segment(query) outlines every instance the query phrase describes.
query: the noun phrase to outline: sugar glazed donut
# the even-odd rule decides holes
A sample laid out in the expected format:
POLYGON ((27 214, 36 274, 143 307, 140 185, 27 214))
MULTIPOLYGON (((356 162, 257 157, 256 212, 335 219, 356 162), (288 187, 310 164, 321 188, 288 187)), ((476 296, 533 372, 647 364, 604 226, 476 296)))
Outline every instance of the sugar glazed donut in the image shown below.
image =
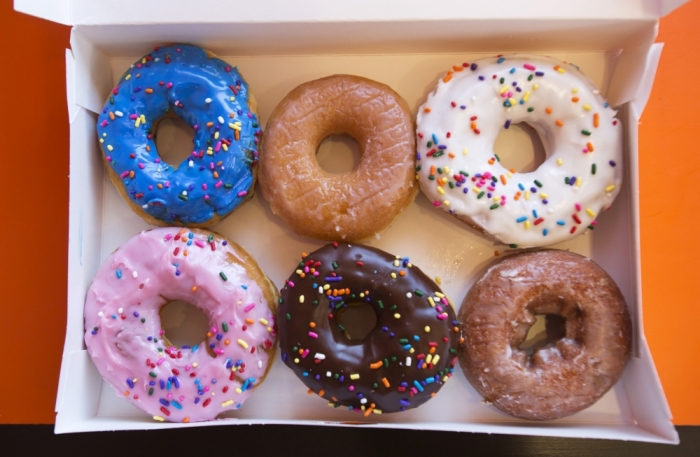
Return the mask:
POLYGON ((213 224, 231 212, 253 193, 260 130, 254 101, 239 71, 201 48, 191 45, 179 44, 157 48, 137 61, 123 76, 110 95, 97 121, 97 131, 110 179, 134 211, 152 225, 181 225, 201 227, 213 224), (156 148, 155 138, 159 121, 168 116, 182 118, 194 131, 193 154, 176 167, 162 161, 156 148))
POLYGON ((118 394, 160 421, 184 422, 209 420, 226 411, 240 408, 244 401, 265 378, 275 350, 274 316, 278 292, 246 251, 219 235, 198 229, 161 228, 141 233, 124 244, 107 258, 98 271, 87 293, 84 311, 87 350, 99 372, 118 394), (208 316, 210 330, 202 343, 189 347, 174 347, 163 333, 159 313, 162 306, 174 300, 183 300, 197 307, 208 316))
POLYGON ((618 381, 629 358, 631 347, 631 322, 624 299, 614 281, 591 260, 567 251, 545 250, 508 256, 491 268, 469 291, 459 312, 465 339, 460 348, 460 362, 466 377, 479 394, 499 409, 518 418, 534 420, 549 420, 571 415, 592 405, 618 381), (535 315, 558 315, 565 319, 565 336, 529 355, 519 347, 525 339, 530 326, 535 322, 535 315))
POLYGON ((335 75, 303 84, 292 91, 278 104, 268 121, 262 147, 260 167, 260 185, 264 197, 270 204, 273 212, 281 217, 290 228, 299 235, 328 240, 359 240, 374 236, 390 225, 397 215, 413 201, 418 189, 414 182, 414 170, 415 142, 410 111, 405 101, 388 86, 357 76, 335 75), (333 174, 323 171, 315 157, 319 145, 326 136, 344 133, 350 135, 358 142, 361 154, 360 162, 356 170, 345 174, 333 174))
POLYGON ((280 348, 283 360, 306 385, 313 392, 329 401, 329 406, 343 406, 365 415, 402 411, 419 406, 434 396, 451 375, 456 361, 456 349, 461 335, 453 308, 437 285, 406 258, 397 257, 367 246, 332 243, 304 257, 284 286, 278 313, 280 348), (377 315, 377 325, 361 340, 349 338, 340 318, 349 307, 370 304, 377 315))
POLYGON ((596 218, 601 211, 608 209, 619 191, 622 180, 622 127, 615 117, 616 112, 608 105, 594 85, 576 66, 541 56, 514 55, 486 58, 454 67, 438 84, 417 114, 417 170, 422 190, 434 204, 472 226, 484 231, 504 243, 524 247, 551 245, 577 236, 596 225, 596 218), (547 158, 535 172, 521 173, 503 166, 494 151, 494 144, 500 132, 519 122, 526 122, 539 133, 547 158))

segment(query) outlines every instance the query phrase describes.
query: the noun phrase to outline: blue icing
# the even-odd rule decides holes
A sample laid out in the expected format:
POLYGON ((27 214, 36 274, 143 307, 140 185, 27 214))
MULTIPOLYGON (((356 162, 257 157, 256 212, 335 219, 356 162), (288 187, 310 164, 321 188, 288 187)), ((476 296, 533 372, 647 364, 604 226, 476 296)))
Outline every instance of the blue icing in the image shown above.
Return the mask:
POLYGON ((179 44, 156 49, 136 62, 125 74, 110 96, 98 118, 97 129, 108 164, 121 179, 128 197, 151 216, 169 223, 196 224, 205 223, 216 215, 223 216, 235 209, 251 193, 254 182, 253 168, 257 163, 257 149, 261 133, 257 116, 248 109, 249 89, 237 69, 216 58, 208 58, 204 50, 196 46, 179 44), (193 153, 176 168, 162 161, 158 154, 151 128, 158 120, 171 110, 194 129, 193 153), (145 116, 145 122, 136 123, 141 116, 145 116))

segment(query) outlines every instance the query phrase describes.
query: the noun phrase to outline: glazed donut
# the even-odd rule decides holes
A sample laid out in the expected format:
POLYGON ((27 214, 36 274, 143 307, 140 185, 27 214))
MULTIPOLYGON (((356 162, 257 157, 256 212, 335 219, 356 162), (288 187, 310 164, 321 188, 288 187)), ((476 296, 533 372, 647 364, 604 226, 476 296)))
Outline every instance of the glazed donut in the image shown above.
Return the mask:
POLYGON ((297 269, 285 283, 277 315, 280 348, 283 360, 311 391, 329 401, 331 407, 345 406, 368 417, 372 413, 391 413, 417 407, 430 399, 451 376, 456 360, 457 347, 461 335, 452 305, 436 284, 406 258, 397 257, 367 246, 333 243, 303 257, 297 269), (376 326, 362 339, 351 339, 341 321, 341 315, 351 307, 366 304, 372 306, 377 318, 376 326))
POLYGON ((548 57, 514 55, 491 57, 454 67, 439 83, 417 114, 417 170, 422 190, 434 204, 472 226, 489 234, 504 243, 522 247, 553 245, 579 235, 595 225, 598 214, 609 207, 619 191, 622 180, 622 127, 615 117, 616 112, 608 105, 590 80, 575 66, 548 57), (518 122, 526 122, 538 132, 547 156, 537 170, 529 173, 519 173, 503 166, 494 151, 494 144, 500 132, 518 122))
POLYGON ((192 45, 178 44, 172 46, 158 47, 131 66, 111 93, 97 122, 97 131, 110 179, 134 211, 152 225, 179 225, 201 227, 213 224, 231 212, 243 201, 251 196, 254 188, 258 141, 261 134, 254 101, 243 78, 237 70, 201 48, 192 45), (194 129, 193 153, 178 166, 172 166, 162 161, 156 148, 155 138, 159 121, 168 116, 178 116, 194 129))
POLYGON ((250 256, 241 248, 218 234, 197 229, 161 228, 143 232, 129 240, 109 256, 99 269, 87 293, 84 311, 87 350, 99 372, 118 394, 160 421, 190 422, 214 419, 222 412, 239 408, 251 393, 265 378, 275 352, 274 314, 279 293, 250 256), (197 307, 208 316, 210 330, 199 345, 174 347, 163 333, 159 314, 161 307, 174 300, 183 300, 197 307))
POLYGON ((476 391, 497 408, 515 417, 533 420, 549 420, 571 415, 592 405, 618 381, 629 358, 631 349, 631 321, 623 296, 609 275, 591 260, 567 251, 545 250, 508 256, 491 268, 469 291, 459 312, 465 339, 460 348, 460 362, 465 375, 476 391), (563 338, 536 351, 530 356, 519 348, 538 315, 559 315, 565 319, 563 338))
POLYGON ((260 173, 260 184, 263 196, 270 204, 273 212, 281 217, 290 228, 299 235, 328 240, 341 239, 347 241, 368 238, 388 227, 398 214, 412 202, 419 188, 413 183, 415 146, 412 119, 406 102, 388 86, 358 76, 336 75, 303 84, 292 91, 277 105, 267 124, 261 152, 260 173), (339 175, 325 172, 319 165, 315 157, 319 145, 326 136, 343 133, 352 136, 359 144, 361 157, 357 170, 339 175))

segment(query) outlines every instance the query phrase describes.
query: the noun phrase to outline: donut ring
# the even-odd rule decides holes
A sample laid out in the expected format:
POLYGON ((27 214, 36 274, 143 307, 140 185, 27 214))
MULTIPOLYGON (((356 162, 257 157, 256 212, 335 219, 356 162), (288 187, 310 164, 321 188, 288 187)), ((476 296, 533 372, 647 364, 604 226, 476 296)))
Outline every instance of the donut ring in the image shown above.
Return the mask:
POLYGON ((465 339, 460 348, 460 362, 465 375, 471 384, 484 399, 502 411, 519 418, 534 420, 549 420, 571 415, 592 405, 618 381, 630 356, 631 346, 631 321, 623 296, 609 275, 589 259, 567 251, 545 250, 508 256, 490 269, 468 292, 459 313, 465 339), (565 318, 565 337, 538 350, 530 356, 519 348, 537 314, 555 314, 565 318))
POLYGON ((414 165, 415 143, 410 111, 405 101, 388 86, 357 76, 335 75, 300 85, 289 93, 277 106, 268 121, 262 147, 260 169, 260 184, 263 196, 270 204, 273 212, 279 215, 294 232, 303 236, 328 240, 342 239, 347 241, 368 238, 388 227, 398 214, 412 202, 419 188, 414 183, 414 165), (359 144, 361 156, 357 169, 349 173, 338 175, 325 172, 319 165, 315 157, 318 146, 326 136, 343 133, 352 136, 359 144))
POLYGON ((461 335, 452 306, 436 284, 406 258, 397 257, 367 246, 333 243, 303 257, 296 271, 286 282, 278 310, 279 338, 283 361, 311 390, 330 402, 330 406, 345 406, 364 415, 402 411, 419 406, 430 399, 451 376, 456 360, 456 349, 461 335), (352 305, 371 304, 377 316, 377 324, 362 340, 350 339, 340 321, 340 315, 352 305))
POLYGON ((422 190, 434 204, 472 226, 489 234, 504 243, 523 247, 552 245, 575 237, 596 225, 596 218, 600 212, 610 207, 622 184, 622 129, 615 112, 602 97, 592 82, 573 65, 540 56, 514 55, 485 58, 454 68, 443 78, 418 112, 417 121, 418 174, 422 190), (526 122, 539 133, 548 158, 533 173, 518 173, 503 166, 492 148, 500 132, 519 122, 526 122))
POLYGON ((110 179, 130 207, 150 224, 162 226, 173 225, 202 227, 216 223, 252 195, 254 189, 258 138, 261 134, 254 101, 243 78, 237 70, 203 49, 191 45, 179 44, 174 46, 159 47, 139 60, 126 72, 110 95, 97 121, 97 131, 110 179), (178 166, 171 166, 161 160, 155 144, 157 125, 162 117, 178 116, 195 130, 193 153, 178 166))
POLYGON ((189 422, 215 419, 222 412, 239 408, 254 389, 265 379, 275 353, 274 315, 278 292, 246 251, 220 235, 197 229, 160 228, 140 233, 125 243, 108 257, 98 271, 87 293, 84 311, 87 350, 99 372, 118 394, 160 421, 189 422), (208 316, 210 330, 205 341, 191 347, 174 347, 163 334, 159 314, 161 307, 173 300, 183 300, 196 306, 208 316))

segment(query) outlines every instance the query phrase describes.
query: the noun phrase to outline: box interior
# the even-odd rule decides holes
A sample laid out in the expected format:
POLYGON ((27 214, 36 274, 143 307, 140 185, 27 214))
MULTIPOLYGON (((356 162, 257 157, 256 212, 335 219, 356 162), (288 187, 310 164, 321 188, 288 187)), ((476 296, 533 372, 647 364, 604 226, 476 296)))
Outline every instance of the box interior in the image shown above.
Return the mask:
MULTIPOLYGON (((222 59, 239 67, 257 100, 263 129, 272 110, 289 90, 306 81, 337 73, 361 75, 388 84, 408 101, 413 113, 450 66, 495 53, 527 52, 551 55, 577 64, 620 109, 618 116, 626 126, 625 157, 626 173, 622 191, 611 210, 601 215, 596 230, 554 247, 592 257, 615 279, 628 303, 635 326, 635 352, 622 380, 595 405, 571 417, 540 424, 514 419, 483 403, 458 369, 436 397, 419 408, 405 413, 364 416, 328 407, 324 400, 306 394, 306 387, 277 359, 268 378, 231 419, 212 423, 319 423, 335 425, 357 422, 373 426, 626 439, 671 443, 678 439, 642 333, 638 244, 636 123, 643 107, 637 97, 650 87, 655 67, 650 64, 651 48, 656 32, 656 19, 640 18, 523 21, 505 20, 435 20, 430 22, 253 24, 183 24, 79 25, 74 28, 67 56, 67 88, 71 134, 68 324, 57 404, 57 432, 195 426, 202 424, 158 424, 116 395, 95 370, 84 348, 82 308, 86 291, 97 268, 111 251, 148 226, 125 205, 105 174, 95 132, 95 118, 109 92, 129 65, 156 45, 177 41, 193 43, 216 52, 222 59)), ((506 250, 437 209, 421 194, 387 230, 365 243, 398 255, 405 255, 430 276, 442 278, 442 288, 458 307, 472 283, 506 250)), ((278 287, 283 284, 303 251, 309 252, 325 243, 296 236, 274 215, 258 191, 252 199, 211 229, 244 246, 278 287)), ((529 147, 527 130, 519 130, 500 140, 503 160, 518 169, 536 158, 535 152, 519 157, 515 152, 529 147)), ((322 144, 320 162, 344 171, 353 163, 352 142, 340 138, 322 144)), ((175 123, 159 132, 164 144, 188 146, 188 131, 175 123)))

